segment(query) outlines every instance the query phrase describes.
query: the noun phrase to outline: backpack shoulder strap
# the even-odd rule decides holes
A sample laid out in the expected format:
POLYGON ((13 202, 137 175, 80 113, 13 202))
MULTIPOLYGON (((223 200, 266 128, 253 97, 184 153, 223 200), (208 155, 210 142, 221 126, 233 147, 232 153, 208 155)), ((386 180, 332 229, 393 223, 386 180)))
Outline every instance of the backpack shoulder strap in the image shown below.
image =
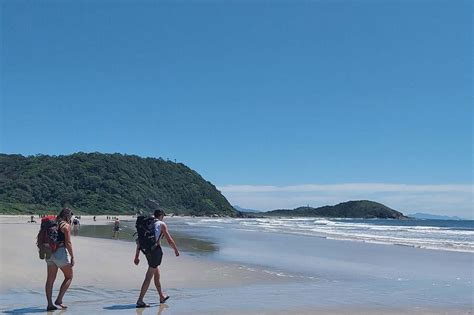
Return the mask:
POLYGON ((58 224, 58 226, 59 230, 61 230, 61 232, 67 223, 63 221, 59 221, 58 224))

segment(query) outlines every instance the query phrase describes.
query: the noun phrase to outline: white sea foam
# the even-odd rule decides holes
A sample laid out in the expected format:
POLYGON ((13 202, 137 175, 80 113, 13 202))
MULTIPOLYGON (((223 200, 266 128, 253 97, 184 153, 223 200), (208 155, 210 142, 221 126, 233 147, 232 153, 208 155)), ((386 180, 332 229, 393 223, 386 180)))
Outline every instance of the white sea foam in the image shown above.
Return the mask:
POLYGON ((269 218, 247 219, 215 218, 200 219, 188 221, 188 225, 198 225, 216 228, 224 227, 241 230, 285 233, 314 236, 349 241, 359 241, 371 243, 399 245, 442 250, 469 252, 474 252, 474 226, 458 227, 435 226, 436 222, 431 225, 413 225, 412 221, 407 223, 388 220, 382 222, 375 220, 349 220, 318 218, 269 218))

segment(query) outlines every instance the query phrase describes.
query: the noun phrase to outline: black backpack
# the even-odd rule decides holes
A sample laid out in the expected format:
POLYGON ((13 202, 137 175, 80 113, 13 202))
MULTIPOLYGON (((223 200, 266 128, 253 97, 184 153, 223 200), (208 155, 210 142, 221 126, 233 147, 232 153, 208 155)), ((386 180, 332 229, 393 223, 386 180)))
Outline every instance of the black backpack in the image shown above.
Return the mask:
POLYGON ((136 233, 133 235, 137 235, 136 241, 140 248, 140 249, 145 255, 155 248, 156 248, 155 225, 156 219, 151 216, 147 216, 141 215, 137 217, 136 224, 136 233))

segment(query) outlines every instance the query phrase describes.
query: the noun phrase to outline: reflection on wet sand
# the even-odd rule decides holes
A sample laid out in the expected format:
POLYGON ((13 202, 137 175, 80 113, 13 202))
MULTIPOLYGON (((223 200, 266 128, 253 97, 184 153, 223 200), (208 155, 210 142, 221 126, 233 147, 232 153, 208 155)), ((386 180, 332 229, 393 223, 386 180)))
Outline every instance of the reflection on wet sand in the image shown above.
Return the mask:
MULTIPOLYGON (((210 253, 217 251, 218 249, 217 245, 207 240, 199 239, 188 234, 171 230, 172 235, 180 250, 190 252, 203 254, 210 253)), ((80 236, 89 237, 110 239, 113 225, 83 225, 76 235, 80 236)), ((135 235, 134 237, 135 229, 134 222, 123 222, 120 233, 120 239, 127 241, 135 241, 135 235)), ((166 241, 162 241, 162 246, 168 247, 168 245, 166 241)))
MULTIPOLYGON (((161 304, 158 306, 158 310, 156 314, 159 315, 163 314, 164 310, 169 308, 169 306, 165 304, 161 304)), ((144 311, 147 308, 136 308, 136 314, 138 315, 142 315, 144 311)))

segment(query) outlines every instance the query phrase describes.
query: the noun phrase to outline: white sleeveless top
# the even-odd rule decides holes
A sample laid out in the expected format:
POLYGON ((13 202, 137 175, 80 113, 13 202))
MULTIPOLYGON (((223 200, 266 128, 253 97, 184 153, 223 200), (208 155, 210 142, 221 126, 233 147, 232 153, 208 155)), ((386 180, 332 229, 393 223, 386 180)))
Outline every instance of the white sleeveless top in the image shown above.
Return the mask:
POLYGON ((161 237, 162 229, 162 225, 165 223, 163 222, 164 221, 156 220, 154 226, 155 224, 155 238, 157 242, 161 237))

